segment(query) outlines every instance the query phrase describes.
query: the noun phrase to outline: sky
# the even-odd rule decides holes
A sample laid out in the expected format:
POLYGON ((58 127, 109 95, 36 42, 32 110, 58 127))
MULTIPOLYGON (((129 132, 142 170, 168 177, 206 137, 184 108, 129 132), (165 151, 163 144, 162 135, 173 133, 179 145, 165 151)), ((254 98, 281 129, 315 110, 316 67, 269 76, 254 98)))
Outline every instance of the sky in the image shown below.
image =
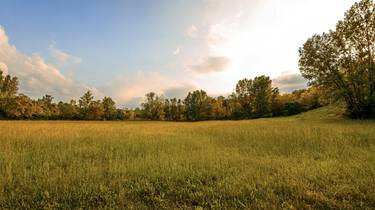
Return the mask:
POLYGON ((274 86, 285 92, 306 87, 306 82, 300 75, 298 68, 298 49, 311 35, 334 29, 335 25, 355 1, 351 0, 155 0, 67 0, 61 1, 39 0, 0 0, 0 68, 6 73, 18 77, 20 81, 20 92, 35 98, 39 98, 46 94, 54 96, 56 100, 65 100, 76 99, 89 89, 96 97, 111 96, 120 106, 137 107, 147 92, 153 91, 166 97, 184 98, 188 92, 197 89, 202 89, 212 96, 227 95, 232 92, 238 80, 263 75, 271 76, 274 86))

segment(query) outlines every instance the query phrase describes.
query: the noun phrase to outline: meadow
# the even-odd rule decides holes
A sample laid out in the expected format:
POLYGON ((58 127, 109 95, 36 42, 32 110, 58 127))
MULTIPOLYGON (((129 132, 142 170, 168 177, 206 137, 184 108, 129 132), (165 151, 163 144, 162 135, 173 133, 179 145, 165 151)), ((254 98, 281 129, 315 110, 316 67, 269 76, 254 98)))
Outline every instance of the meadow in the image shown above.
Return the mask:
POLYGON ((329 113, 323 109, 292 117, 236 121, 180 122, 111 122, 55 121, 0 121, 0 209, 181 209, 371 209, 375 209, 375 121, 348 120, 329 113))

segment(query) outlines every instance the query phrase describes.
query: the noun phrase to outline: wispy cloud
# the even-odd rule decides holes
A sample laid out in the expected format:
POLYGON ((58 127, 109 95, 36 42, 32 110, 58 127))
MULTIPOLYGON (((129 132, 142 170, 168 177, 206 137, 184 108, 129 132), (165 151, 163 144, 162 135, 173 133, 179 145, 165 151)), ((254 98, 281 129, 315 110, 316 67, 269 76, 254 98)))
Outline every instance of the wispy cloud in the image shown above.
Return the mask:
POLYGON ((178 47, 174 50, 172 54, 175 55, 176 55, 180 54, 181 50, 181 47, 180 46, 178 47))
POLYGON ((186 33, 188 37, 192 38, 196 38, 198 33, 198 29, 195 25, 191 25, 191 26, 187 28, 186 33))
POLYGON ((81 63, 82 61, 82 59, 80 57, 74 56, 68 53, 63 51, 60 49, 56 48, 54 44, 53 44, 51 45, 50 46, 50 50, 52 54, 52 56, 56 59, 58 64, 60 65, 77 64, 81 63))
POLYGON ((226 67, 229 63, 229 59, 227 57, 217 56, 207 56, 199 61, 198 64, 189 66, 189 70, 190 70, 197 73, 203 74, 207 74, 211 73, 220 72, 224 71, 226 67))

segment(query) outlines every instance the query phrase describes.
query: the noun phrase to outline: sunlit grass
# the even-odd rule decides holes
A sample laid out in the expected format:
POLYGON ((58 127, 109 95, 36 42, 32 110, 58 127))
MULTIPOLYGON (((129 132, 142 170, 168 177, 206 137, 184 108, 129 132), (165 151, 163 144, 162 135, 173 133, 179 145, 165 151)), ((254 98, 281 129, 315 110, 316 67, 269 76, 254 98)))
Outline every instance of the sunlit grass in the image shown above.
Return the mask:
POLYGON ((156 122, 102 122, 0 121, 0 208, 66 209, 77 208, 136 208, 192 208, 196 207, 211 208, 260 208, 264 209, 277 208, 374 208, 375 201, 375 121, 353 121, 341 119, 309 120, 303 117, 298 117, 254 120, 246 121, 217 121, 190 123, 156 122))

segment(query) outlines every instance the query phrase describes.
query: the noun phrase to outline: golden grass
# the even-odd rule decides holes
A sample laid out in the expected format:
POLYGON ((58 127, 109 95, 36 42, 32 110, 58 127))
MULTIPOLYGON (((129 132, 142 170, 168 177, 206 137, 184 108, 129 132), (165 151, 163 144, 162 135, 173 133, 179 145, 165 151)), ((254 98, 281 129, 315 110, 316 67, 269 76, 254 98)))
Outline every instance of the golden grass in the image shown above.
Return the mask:
POLYGON ((29 209, 133 209, 209 208, 272 209, 276 208, 364 209, 375 208, 375 121, 327 120, 308 120, 303 117, 290 117, 287 118, 264 119, 245 121, 217 121, 190 123, 158 122, 81 122, 47 121, 0 121, 0 209, 29 209))

